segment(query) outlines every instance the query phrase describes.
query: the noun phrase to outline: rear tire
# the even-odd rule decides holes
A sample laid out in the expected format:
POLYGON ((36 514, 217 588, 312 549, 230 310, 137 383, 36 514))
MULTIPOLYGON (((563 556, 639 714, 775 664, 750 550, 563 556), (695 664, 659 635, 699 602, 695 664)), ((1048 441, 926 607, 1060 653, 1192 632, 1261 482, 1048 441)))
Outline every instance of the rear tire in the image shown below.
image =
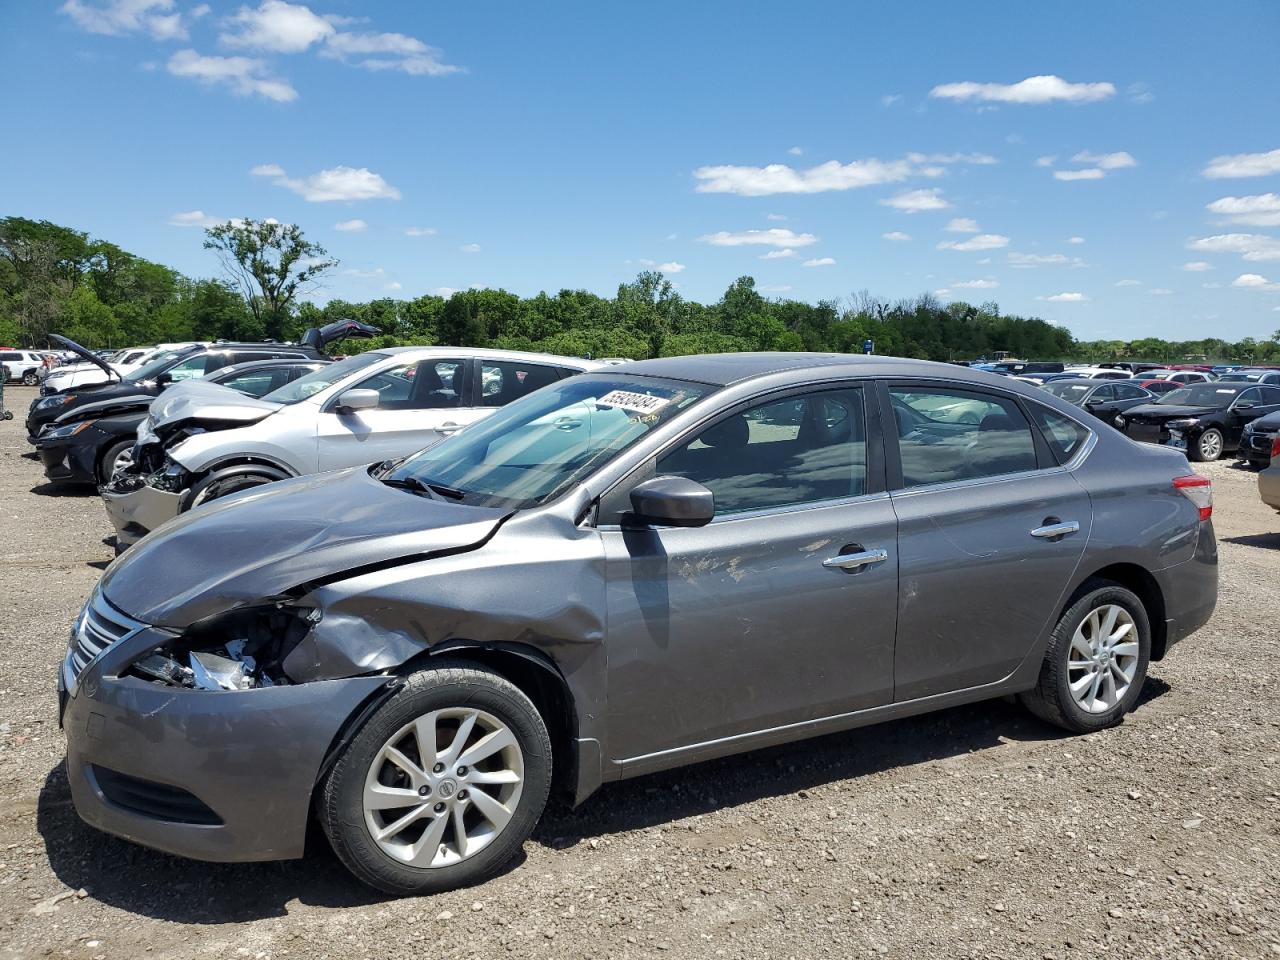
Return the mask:
POLYGON ((38 384, 38 375, 33 371, 28 371, 23 374, 22 381, 24 385, 31 386, 38 384))
POLYGON ((491 878, 515 858, 543 812, 551 786, 552 747, 545 723, 528 696, 499 674, 466 661, 443 660, 412 676, 368 720, 345 747, 318 792, 317 814, 337 856, 362 882, 387 893, 410 897, 477 884, 491 878))
POLYGON ((1218 460, 1222 455, 1224 447, 1224 439, 1221 431, 1216 428, 1210 427, 1203 431, 1194 443, 1188 445, 1188 458, 1197 462, 1210 462, 1218 460))
POLYGON ((1092 580, 1083 585, 1083 594, 1064 612, 1051 636, 1036 687, 1019 695, 1022 704, 1042 720, 1079 734, 1115 726, 1137 702, 1145 679, 1150 656, 1151 638, 1149 619, 1141 600, 1131 591, 1110 581, 1092 580))

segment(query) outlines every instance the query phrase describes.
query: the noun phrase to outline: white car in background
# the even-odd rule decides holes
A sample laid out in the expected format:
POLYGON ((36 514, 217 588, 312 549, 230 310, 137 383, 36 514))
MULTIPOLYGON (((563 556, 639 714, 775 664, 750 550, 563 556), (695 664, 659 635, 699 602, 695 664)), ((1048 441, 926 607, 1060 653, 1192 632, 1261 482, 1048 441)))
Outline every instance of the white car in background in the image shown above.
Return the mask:
POLYGON ((1214 374, 1197 371, 1175 370, 1165 369, 1146 370, 1139 375, 1142 379, 1161 380, 1185 384, 1213 382, 1218 379, 1214 374))
MULTIPOLYGON (((77 363, 58 367, 50 371, 41 384, 41 395, 50 395, 63 392, 71 388, 106 382, 110 379, 100 366, 89 363, 77 363)), ((154 357, 165 351, 190 346, 193 342, 162 344, 153 347, 135 347, 122 350, 107 365, 122 379, 148 362, 154 357)))
POLYGON ((33 385, 37 383, 40 375, 44 368, 44 356, 40 353, 28 350, 2 350, 0 354, 0 364, 5 380, 10 382, 19 381, 27 385, 33 385))
POLYGON ((1134 375, 1127 370, 1113 367, 1078 366, 1071 365, 1065 368, 1065 373, 1075 377, 1097 379, 1131 379, 1134 375))
MULTIPOLYGON (((543 386, 601 366, 599 362, 569 357, 476 348, 406 347, 370 351, 336 362, 257 399, 197 379, 176 385, 157 398, 140 427, 131 465, 100 490, 116 532, 118 550, 180 513, 229 494, 281 479, 405 457, 495 412, 499 408, 543 386)), ((561 429, 573 429, 581 424, 567 420, 561 429)))

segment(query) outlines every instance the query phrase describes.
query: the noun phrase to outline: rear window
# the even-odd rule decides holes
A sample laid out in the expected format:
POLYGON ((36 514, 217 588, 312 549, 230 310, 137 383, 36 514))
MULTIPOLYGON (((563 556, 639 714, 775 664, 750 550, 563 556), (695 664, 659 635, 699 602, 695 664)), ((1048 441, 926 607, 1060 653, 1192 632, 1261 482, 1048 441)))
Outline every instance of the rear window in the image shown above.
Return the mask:
POLYGON ((1075 456, 1088 438, 1090 431, 1081 424, 1066 416, 1037 403, 1032 403, 1028 405, 1031 418, 1041 432, 1055 458, 1059 464, 1065 464, 1075 456))

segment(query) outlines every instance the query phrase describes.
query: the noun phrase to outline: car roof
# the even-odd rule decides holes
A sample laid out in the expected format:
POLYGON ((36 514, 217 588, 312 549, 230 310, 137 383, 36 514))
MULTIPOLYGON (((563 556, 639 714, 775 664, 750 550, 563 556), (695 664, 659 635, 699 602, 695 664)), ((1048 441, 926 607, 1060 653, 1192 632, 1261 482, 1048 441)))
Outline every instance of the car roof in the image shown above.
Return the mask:
POLYGON ((1065 378, 1057 378, 1048 382, 1053 385, 1079 385, 1100 386, 1108 384, 1122 383, 1128 381, 1115 379, 1104 379, 1085 377, 1069 377, 1065 378))
POLYGON ((295 366, 324 366, 331 362, 327 358, 305 357, 287 357, 283 358, 270 358, 241 362, 224 366, 213 372, 219 374, 227 371, 234 371, 238 372, 268 367, 295 366))
POLYGON ((776 374, 791 374, 798 382, 806 372, 820 371, 827 376, 932 376, 990 384, 993 374, 951 364, 894 357, 851 354, 790 352, 748 352, 683 356, 637 361, 609 368, 609 373, 622 373, 690 381, 722 386, 776 374))
POLYGON ((472 358, 549 363, 564 366, 571 366, 583 370, 593 370, 607 366, 599 362, 580 358, 522 351, 472 347, 460 347, 438 346, 426 347, 414 346, 380 348, 369 352, 384 356, 414 356, 425 359, 435 356, 454 358, 472 358))

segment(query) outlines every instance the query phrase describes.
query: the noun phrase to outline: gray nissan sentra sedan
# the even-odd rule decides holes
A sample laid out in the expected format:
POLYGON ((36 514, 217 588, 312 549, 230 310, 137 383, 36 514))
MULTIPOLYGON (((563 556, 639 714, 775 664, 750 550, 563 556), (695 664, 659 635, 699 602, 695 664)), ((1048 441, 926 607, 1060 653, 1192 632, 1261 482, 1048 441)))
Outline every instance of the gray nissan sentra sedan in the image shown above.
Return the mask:
POLYGON ((1135 443, 1047 393, 1001 377, 941 364, 839 355, 743 354, 662 359, 619 366, 552 384, 409 459, 280 482, 195 510, 158 529, 111 566, 74 626, 60 684, 71 788, 79 815, 98 828, 174 854, 224 861, 299 857, 314 813, 342 861, 362 880, 390 893, 426 893, 484 880, 509 863, 534 826, 554 785, 579 802, 608 781, 999 695, 1016 694, 1038 717, 1077 733, 1113 726, 1137 703, 1148 665, 1208 620, 1217 599, 1217 556, 1209 481, 1190 472, 1180 452, 1135 443))

